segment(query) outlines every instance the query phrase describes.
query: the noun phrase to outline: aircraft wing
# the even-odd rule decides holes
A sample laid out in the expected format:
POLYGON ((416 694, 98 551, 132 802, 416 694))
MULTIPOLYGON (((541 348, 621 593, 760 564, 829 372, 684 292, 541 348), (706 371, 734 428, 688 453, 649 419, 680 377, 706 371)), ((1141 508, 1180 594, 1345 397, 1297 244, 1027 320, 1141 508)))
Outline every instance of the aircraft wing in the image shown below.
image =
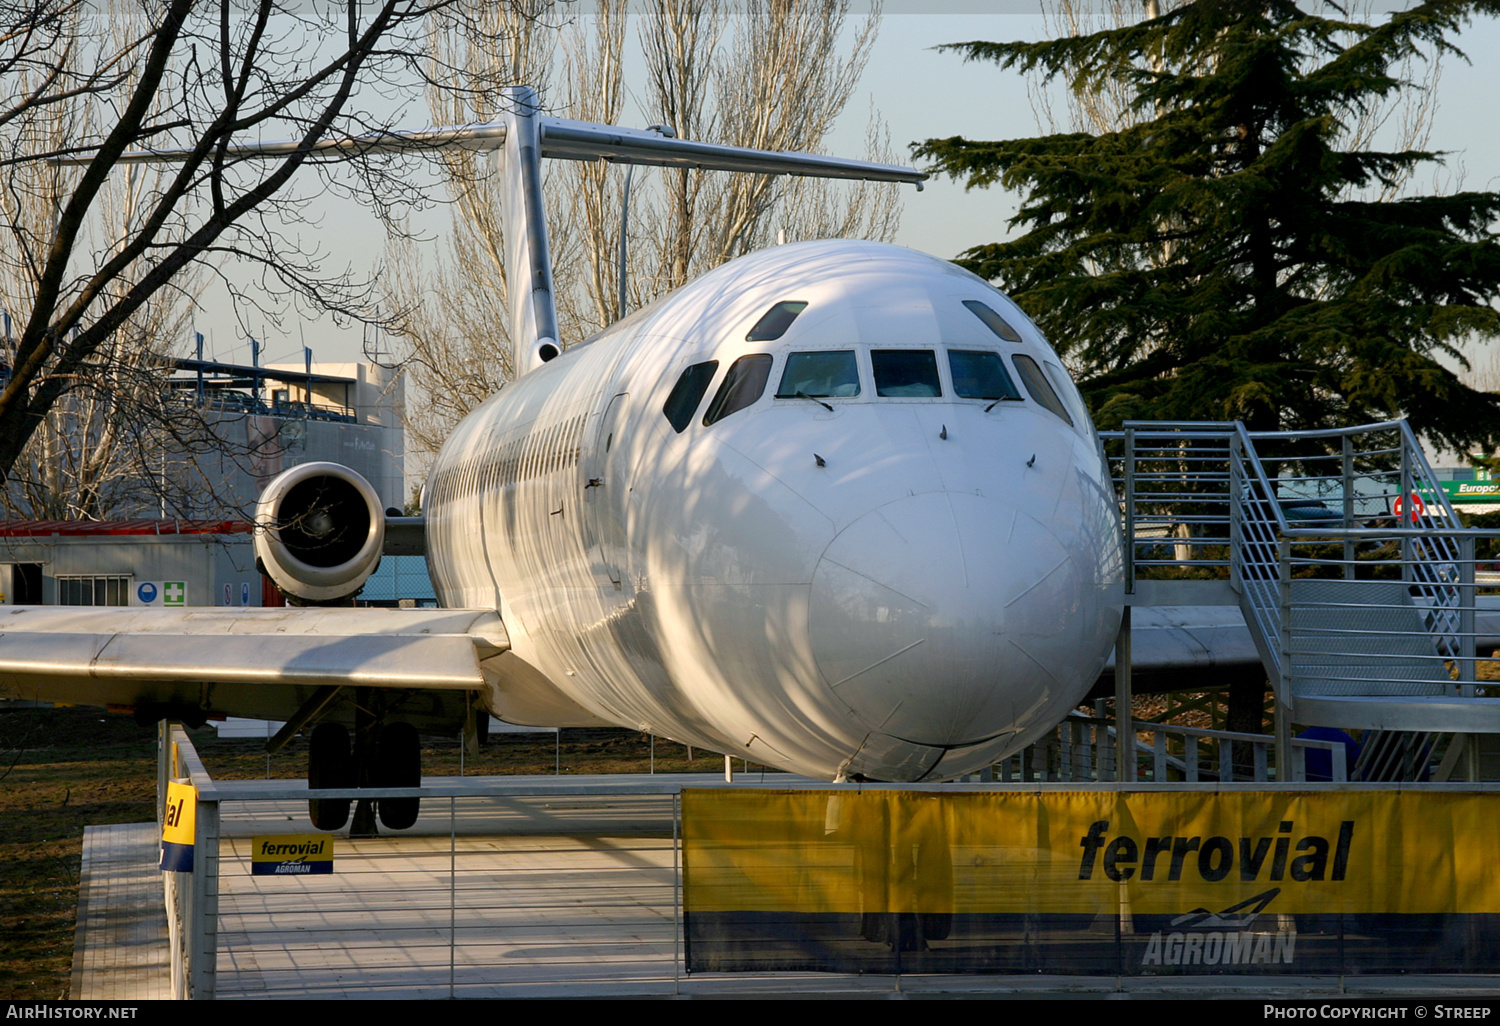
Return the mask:
MULTIPOLYGON (((1248 628, 1237 606, 1135 606, 1132 611, 1131 653, 1132 691, 1143 694, 1172 690, 1205 690, 1221 687, 1237 676, 1265 681, 1265 672, 1248 628)), ((1114 697, 1116 653, 1112 652, 1103 672, 1088 695, 1089 699, 1114 697)))
MULTIPOLYGON (((1134 606, 1132 613, 1132 690, 1138 694, 1174 690, 1205 690, 1224 686, 1236 677, 1264 681, 1267 676, 1248 627, 1238 606, 1134 606)), ((1500 599, 1480 597, 1475 618, 1476 647, 1483 657, 1500 646, 1500 599)), ((1114 652, 1088 698, 1113 697, 1115 660, 1114 652)))
POLYGON ((339 607, 132 609, 0 606, 0 690, 10 697, 102 705, 136 706, 175 701, 200 704, 215 690, 220 700, 204 707, 245 715, 267 705, 283 705, 310 688, 334 685, 458 692, 478 690, 485 686, 479 662, 509 649, 508 635, 496 612, 477 610, 355 608, 339 607), (248 692, 261 692, 260 699, 245 699, 248 692))

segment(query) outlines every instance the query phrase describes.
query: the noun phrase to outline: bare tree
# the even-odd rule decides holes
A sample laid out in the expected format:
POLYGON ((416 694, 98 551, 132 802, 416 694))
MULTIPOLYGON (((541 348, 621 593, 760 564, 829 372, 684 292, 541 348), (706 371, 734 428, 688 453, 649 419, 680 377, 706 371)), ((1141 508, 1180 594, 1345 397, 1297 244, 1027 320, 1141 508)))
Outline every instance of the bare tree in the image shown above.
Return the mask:
MULTIPOLYGON (((684 138, 711 138, 759 149, 819 151, 854 93, 878 30, 878 13, 856 27, 848 54, 842 52, 841 37, 850 12, 848 0, 782 0, 776 3, 729 4, 710 0, 654 0, 641 35, 650 77, 645 107, 684 138)), ((661 172, 662 187, 645 220, 663 226, 646 241, 653 250, 654 272, 639 276, 640 301, 648 301, 733 258, 776 241, 778 234, 793 240, 852 235, 889 240, 897 228, 898 210, 893 187, 868 184, 840 189, 823 181, 772 176, 674 170, 661 172)), ((870 159, 892 160, 888 141, 874 119, 868 139, 870 159)))
MULTIPOLYGON (((189 431, 194 411, 164 402, 169 348, 187 330, 191 296, 203 279, 191 268, 129 316, 72 377, 24 449, 1 496, 9 514, 50 519, 97 519, 161 507, 165 434, 161 425, 171 416, 179 434, 189 431)), ((0 169, 0 218, 13 240, 43 239, 51 230, 57 199, 78 179, 78 170, 33 159, 13 159, 0 169)), ((133 166, 123 174, 111 176, 99 192, 95 215, 87 223, 88 247, 96 252, 108 252, 140 222, 143 200, 162 185, 160 170, 133 166)), ((87 90, 70 90, 19 124, 12 157, 57 152, 86 134, 98 112, 87 90)), ((24 320, 36 304, 40 265, 31 259, 0 260, 0 303, 8 326, 24 320)), ((77 49, 57 55, 56 63, 47 69, 22 64, 12 68, 8 81, 20 96, 42 92, 48 74, 55 80, 83 80, 86 73, 70 66, 88 55, 77 49)), ((144 13, 135 4, 111 2, 102 29, 110 35, 106 52, 120 52, 141 35, 144 13)), ((76 37, 83 10, 72 6, 53 26, 76 37)), ((140 258, 123 270, 122 278, 134 281, 146 271, 140 258)), ((127 86, 136 69, 126 63, 111 80, 127 86)), ((8 329, 5 336, 7 355, 14 340, 8 329)))
MULTIPOLYGON (((1064 130, 1100 134, 1123 130, 1141 120, 1132 109, 1133 93, 1125 76, 1102 76, 1085 80, 1078 76, 1076 68, 1064 74, 1067 87, 1060 96, 1050 87, 1050 78, 1034 74, 1027 77, 1027 93, 1039 128, 1048 135, 1064 130), (1055 108, 1059 97, 1066 112, 1065 122, 1058 117, 1055 108)), ((1087 36, 1102 29, 1122 27, 1144 19, 1155 18, 1176 8, 1184 0, 1105 0, 1101 3, 1084 0, 1044 0, 1041 9, 1045 36, 1052 38, 1087 36)))
MULTIPOLYGON (((637 38, 645 59, 646 79, 635 98, 646 122, 667 124, 678 136, 767 149, 818 152, 853 95, 879 25, 875 15, 858 26, 850 43, 843 43, 849 0, 780 0, 767 4, 712 0, 653 0, 637 10, 637 38)), ((859 237, 890 240, 900 217, 895 187, 868 183, 834 184, 815 179, 637 168, 631 184, 629 308, 637 308, 728 260, 784 238, 859 237)), ((511 347, 504 328, 504 280, 489 165, 468 161, 445 168, 454 198, 453 233, 448 252, 422 281, 405 275, 393 284, 411 348, 409 368, 416 393, 409 405, 408 439, 413 451, 435 451, 456 421, 511 377, 511 347)), ((560 324, 565 342, 580 340, 614 321, 619 305, 616 273, 625 167, 599 162, 568 162, 549 168, 548 208, 560 324)), ((549 109, 580 120, 619 124, 628 104, 622 69, 629 33, 623 0, 601 0, 565 29, 550 25, 545 8, 527 23, 533 36, 510 36, 512 48, 486 58, 487 65, 528 72, 513 79, 536 85, 549 109), (554 85, 545 32, 558 39, 565 58, 561 86, 554 85)), ((870 159, 893 161, 884 127, 872 116, 867 145, 870 159)), ((416 249, 398 241, 392 266, 414 260, 416 249)))
MULTIPOLYGON (((422 401, 408 402, 407 445, 412 452, 435 452, 460 419, 513 376, 513 355, 507 332, 507 297, 500 220, 500 203, 492 153, 457 152, 443 156, 441 167, 453 206, 446 251, 433 261, 424 277, 421 251, 413 238, 398 231, 389 242, 387 296, 400 331, 413 343, 407 366, 410 381, 419 388, 422 401)), ((465 68, 464 89, 429 88, 428 112, 434 124, 460 124, 490 121, 499 107, 501 86, 517 82, 548 90, 563 23, 551 0, 529 0, 506 7, 484 8, 480 23, 450 24, 427 40, 434 66, 465 68)), ((566 220, 552 216, 553 255, 569 252, 566 220)))
MULTIPOLYGON (((572 162, 560 169, 569 179, 568 215, 553 221, 578 228, 577 232, 565 231, 562 248, 565 258, 578 260, 582 288, 567 288, 560 300, 560 314, 578 333, 610 323, 618 314, 616 267, 623 179, 611 165, 600 162, 572 162)), ((626 101, 623 74, 628 9, 625 0, 598 0, 591 25, 577 24, 566 42, 567 57, 568 111, 579 120, 608 124, 620 122, 626 101)))
POLYGON ((0 80, 7 84, 0 102, 0 168, 16 201, 40 176, 21 171, 49 158, 75 158, 78 169, 59 172, 52 186, 53 215, 44 225, 8 218, 0 263, 33 283, 30 308, 21 310, 0 389, 0 468, 8 478, 48 415, 81 379, 98 377, 112 345, 137 346, 140 338, 131 321, 175 288, 189 268, 223 257, 259 264, 271 285, 318 308, 358 318, 367 307, 368 286, 350 277, 319 272, 319 254, 281 226, 297 225, 301 202, 318 189, 351 187, 331 164, 352 167, 360 194, 387 215, 412 195, 400 159, 318 148, 331 136, 381 137, 404 112, 372 109, 385 87, 454 81, 451 68, 435 67, 423 46, 428 33, 454 22, 472 23, 469 8, 448 0, 283 4, 268 0, 169 1, 140 5, 142 30, 117 41, 108 28, 109 9, 72 0, 21 0, 0 12, 0 80), (175 164, 138 184, 133 216, 91 236, 129 150, 178 150, 175 164), (93 111, 63 146, 36 146, 57 112, 80 99, 93 111), (237 142, 286 139, 286 148, 270 159, 247 159, 237 142), (313 173, 317 188, 293 193, 313 173))

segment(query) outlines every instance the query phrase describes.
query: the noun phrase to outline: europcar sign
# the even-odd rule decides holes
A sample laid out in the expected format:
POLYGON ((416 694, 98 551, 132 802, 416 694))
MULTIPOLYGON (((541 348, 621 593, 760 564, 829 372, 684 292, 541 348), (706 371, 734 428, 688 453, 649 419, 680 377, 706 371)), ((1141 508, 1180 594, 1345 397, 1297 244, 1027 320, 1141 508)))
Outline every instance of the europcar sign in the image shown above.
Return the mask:
POLYGON ((1482 504, 1500 504, 1500 482, 1490 481, 1445 481, 1441 483, 1449 499, 1455 505, 1482 504))
POLYGON ((1500 800, 1488 794, 1385 792, 1078 792, 943 794, 889 791, 856 793, 691 791, 684 794, 684 895, 690 967, 696 971, 791 968, 875 972, 1012 972, 1134 974, 1389 972, 1491 972, 1500 970, 1500 875, 1491 870, 1500 842, 1500 800))

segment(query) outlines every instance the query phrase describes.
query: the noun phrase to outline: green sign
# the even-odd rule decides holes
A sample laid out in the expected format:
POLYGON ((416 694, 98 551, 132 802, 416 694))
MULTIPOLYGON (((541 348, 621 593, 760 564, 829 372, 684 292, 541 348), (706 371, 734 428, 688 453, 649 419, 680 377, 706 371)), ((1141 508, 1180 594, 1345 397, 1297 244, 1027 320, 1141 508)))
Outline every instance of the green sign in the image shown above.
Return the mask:
POLYGON ((1500 504, 1500 481, 1445 481, 1441 483, 1451 503, 1455 505, 1500 504))

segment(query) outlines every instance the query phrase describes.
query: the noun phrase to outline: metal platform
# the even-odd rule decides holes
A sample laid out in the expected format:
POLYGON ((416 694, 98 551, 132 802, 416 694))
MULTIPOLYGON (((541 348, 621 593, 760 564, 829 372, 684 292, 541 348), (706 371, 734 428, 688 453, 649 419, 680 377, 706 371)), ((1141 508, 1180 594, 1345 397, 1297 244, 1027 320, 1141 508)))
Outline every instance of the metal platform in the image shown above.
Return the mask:
MULTIPOLYGON (((1132 607, 1193 605, 1200 592, 1238 606, 1275 695, 1277 766, 1290 765, 1292 725, 1407 734, 1391 743, 1367 736, 1350 779, 1400 779, 1402 761, 1380 754, 1392 749, 1454 752, 1452 778, 1478 780, 1478 735, 1500 735, 1500 702, 1476 676, 1479 649, 1494 643, 1494 618, 1484 616, 1480 591, 1495 572, 1496 533, 1464 528, 1405 420, 1346 429, 1308 432, 1249 432, 1241 423, 1127 422, 1123 431, 1107 433, 1124 513, 1126 602, 1132 607), (1477 740, 1452 744, 1439 734, 1477 740)), ((1128 654, 1116 672, 1117 709, 1130 707, 1129 617, 1117 649, 1128 654)), ((1215 653, 1232 649, 1216 642, 1215 653)))

